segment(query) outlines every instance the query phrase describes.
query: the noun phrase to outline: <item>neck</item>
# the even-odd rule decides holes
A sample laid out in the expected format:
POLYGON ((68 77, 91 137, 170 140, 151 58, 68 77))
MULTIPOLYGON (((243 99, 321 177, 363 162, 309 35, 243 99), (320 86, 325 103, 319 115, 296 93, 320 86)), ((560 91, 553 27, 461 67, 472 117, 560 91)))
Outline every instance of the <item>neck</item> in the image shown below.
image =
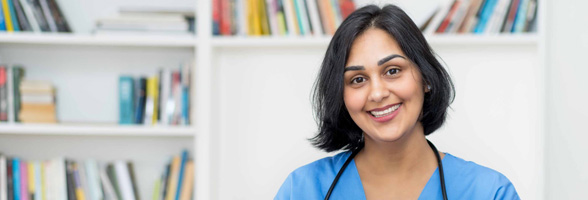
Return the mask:
POLYGON ((405 134, 395 141, 376 141, 365 134, 365 146, 361 152, 357 155, 357 161, 365 163, 368 168, 374 173, 385 175, 393 174, 398 176, 403 175, 410 176, 414 173, 419 173, 428 170, 432 167, 434 168, 438 165, 435 156, 425 138, 422 124, 418 123, 417 124, 410 133, 405 134))

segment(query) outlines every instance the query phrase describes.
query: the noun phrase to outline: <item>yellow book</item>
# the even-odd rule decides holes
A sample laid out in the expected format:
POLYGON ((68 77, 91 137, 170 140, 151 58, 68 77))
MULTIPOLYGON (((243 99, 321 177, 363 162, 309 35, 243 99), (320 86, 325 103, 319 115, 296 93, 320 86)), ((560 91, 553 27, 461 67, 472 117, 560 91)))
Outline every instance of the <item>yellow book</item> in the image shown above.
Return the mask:
POLYGON ((147 79, 146 94, 145 116, 144 120, 144 124, 156 124, 157 122, 158 106, 159 87, 158 82, 158 77, 154 76, 147 79))
POLYGON ((170 171, 171 169, 170 174, 168 178, 167 192, 166 195, 165 200, 175 200, 175 197, 179 175, 180 165, 180 156, 174 156, 171 164, 170 171))
POLYGON ((278 12, 276 16, 277 18, 279 34, 282 35, 286 35, 287 31, 285 21, 284 14, 282 12, 278 12))
POLYGON ((27 165, 28 169, 28 193, 30 197, 30 194, 34 194, 35 192, 35 172, 34 164, 33 162, 29 162, 27 165))
POLYGON ((247 22, 247 34, 250 35, 254 35, 253 18, 254 20, 253 12, 253 8, 252 4, 253 0, 247 0, 246 4, 247 22))
POLYGON ((79 177, 80 177, 80 169, 79 171, 78 166, 75 162, 73 165, 74 174, 75 173, 77 173, 77 177, 75 182, 77 182, 75 185, 75 190, 76 200, 85 200, 85 194, 83 189, 81 185, 81 180, 79 177), (79 180, 80 182, 78 182, 79 180))
POLYGON ((268 18, 266 10, 265 1, 266 0, 258 0, 259 6, 259 10, 258 10, 260 18, 261 31, 261 35, 270 35, 270 32, 268 18))
POLYGON ((182 186, 179 200, 189 200, 192 195, 194 178, 194 162, 190 160, 191 161, 186 162, 186 163, 183 180, 182 182, 182 186))
POLYGON ((9 32, 13 32, 14 30, 14 28, 12 22, 10 10, 8 6, 8 0, 1 0, 2 2, 2 7, 4 15, 4 19, 6 27, 6 30, 9 32))
POLYGON ((261 25, 261 20, 259 14, 260 14, 259 9, 259 4, 258 2, 262 0, 250 0, 252 1, 251 5, 252 9, 252 14, 253 18, 252 21, 253 35, 255 36, 259 36, 262 34, 261 25))

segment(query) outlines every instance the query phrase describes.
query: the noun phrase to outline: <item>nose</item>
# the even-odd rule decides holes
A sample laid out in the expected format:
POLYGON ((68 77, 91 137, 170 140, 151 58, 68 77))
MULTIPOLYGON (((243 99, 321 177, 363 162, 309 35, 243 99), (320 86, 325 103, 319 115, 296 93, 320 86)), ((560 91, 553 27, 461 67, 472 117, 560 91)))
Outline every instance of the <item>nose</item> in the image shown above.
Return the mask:
POLYGON ((390 96, 390 92, 386 87, 385 83, 379 78, 377 78, 372 80, 370 84, 370 91, 369 95, 368 100, 374 102, 380 102, 384 99, 390 96))

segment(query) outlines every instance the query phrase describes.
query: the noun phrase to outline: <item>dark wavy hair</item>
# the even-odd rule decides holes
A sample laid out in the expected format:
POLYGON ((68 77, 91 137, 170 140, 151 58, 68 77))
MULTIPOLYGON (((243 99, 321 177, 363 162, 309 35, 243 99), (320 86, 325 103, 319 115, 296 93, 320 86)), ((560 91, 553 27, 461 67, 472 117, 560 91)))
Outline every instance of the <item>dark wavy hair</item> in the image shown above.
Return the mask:
POLYGON ((356 38, 369 28, 377 28, 385 31, 395 39, 404 53, 417 67, 422 75, 424 83, 431 85, 431 90, 425 94, 422 113, 419 119, 423 126, 425 135, 428 135, 441 127, 446 118, 447 109, 453 101, 455 95, 454 86, 448 73, 436 58, 434 53, 419 29, 407 14, 396 5, 387 5, 382 8, 375 5, 368 5, 355 11, 345 19, 335 33, 328 47, 319 73, 315 83, 312 97, 316 120, 319 128, 318 134, 310 139, 315 146, 328 152, 344 149, 350 150, 363 145, 362 136, 362 131, 352 119, 345 106, 343 97, 344 83, 344 68, 347 61, 352 44, 356 38))

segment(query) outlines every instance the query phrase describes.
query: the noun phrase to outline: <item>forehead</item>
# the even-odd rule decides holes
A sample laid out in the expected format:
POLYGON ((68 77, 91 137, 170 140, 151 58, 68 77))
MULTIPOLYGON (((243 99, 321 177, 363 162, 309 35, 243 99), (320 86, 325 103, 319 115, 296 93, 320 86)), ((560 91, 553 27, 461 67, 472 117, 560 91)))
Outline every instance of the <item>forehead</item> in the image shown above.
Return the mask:
POLYGON ((395 39, 383 30, 376 28, 370 28, 356 38, 352 45, 349 56, 347 61, 347 65, 365 65, 367 64, 372 65, 376 65, 378 60, 383 58, 392 54, 398 54, 406 57, 404 53, 400 47, 395 39))

